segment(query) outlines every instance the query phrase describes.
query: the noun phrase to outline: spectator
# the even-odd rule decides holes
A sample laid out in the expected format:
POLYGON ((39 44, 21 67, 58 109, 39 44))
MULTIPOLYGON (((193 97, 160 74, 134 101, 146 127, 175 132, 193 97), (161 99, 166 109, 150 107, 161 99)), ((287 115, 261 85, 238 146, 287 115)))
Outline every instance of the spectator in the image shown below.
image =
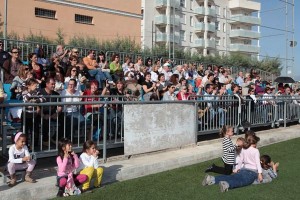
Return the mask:
POLYGON ((89 71, 88 71, 91 77, 96 77, 94 78, 98 81, 100 89, 101 88, 103 88, 102 81, 106 80, 105 79, 105 77, 102 71, 99 67, 98 64, 95 59, 95 51, 93 50, 89 50, 88 52, 88 56, 83 58, 83 61, 86 66, 87 67, 89 71))
MULTIPOLYGON (((49 125, 51 122, 57 124, 61 125, 58 129, 58 138, 64 137, 63 136, 63 123, 62 106, 44 106, 42 112, 43 110, 42 117, 43 122, 42 125, 42 139, 43 145, 48 146, 50 141, 52 144, 56 144, 55 140, 52 137, 49 125)), ((54 102, 56 103, 61 101, 62 100, 58 97, 50 97, 53 96, 57 96, 61 95, 58 92, 54 91, 55 87, 55 80, 52 78, 47 78, 45 82, 46 83, 46 87, 42 89, 41 88, 41 93, 45 98, 45 102, 54 102)))
POLYGON ((146 58, 145 64, 146 70, 147 72, 151 72, 152 70, 152 66, 153 68, 152 64, 152 60, 149 56, 148 58, 146 58))
POLYGON ((17 76, 18 69, 19 69, 22 64, 21 60, 19 58, 19 52, 18 48, 14 47, 10 50, 11 55, 10 59, 5 60, 4 64, 3 62, 4 76, 4 83, 8 83, 11 84, 15 76, 17 76))
POLYGON ((158 91, 156 85, 156 83, 152 83, 151 80, 151 74, 148 72, 146 72, 145 75, 145 80, 142 85, 143 91, 143 98, 145 101, 149 101, 150 100, 150 96, 154 93, 156 93, 158 91))
POLYGON ((110 73, 115 81, 123 77, 122 71, 123 71, 121 66, 120 65, 119 54, 113 54, 111 60, 113 61, 110 64, 110 73))
MULTIPOLYGON (((71 132, 74 131, 73 128, 77 128, 79 122, 79 124, 84 121, 84 117, 81 115, 79 105, 65 105, 63 110, 66 118, 66 127, 66 136, 71 136, 71 132)), ((80 91, 76 90, 77 86, 77 82, 76 79, 70 79, 68 82, 68 84, 67 89, 63 90, 61 94, 61 96, 72 96, 72 98, 70 98, 66 97, 62 98, 62 102, 80 102, 81 100, 80 95, 81 97, 80 91)))
POLYGON ((244 73, 240 71, 236 80, 236 83, 241 87, 243 87, 244 79, 243 74, 244 73))
POLYGON ((58 58, 61 63, 60 63, 64 69, 66 67, 69 59, 68 58, 68 54, 70 51, 70 50, 66 48, 64 50, 64 46, 62 45, 57 45, 56 50, 56 51, 53 55, 52 57, 58 58))
POLYGON ((182 77, 185 78, 184 73, 184 69, 183 71, 182 65, 177 65, 176 69, 173 74, 177 74, 179 77, 180 80, 182 77))
POLYGON ((174 92, 175 90, 175 86, 171 84, 170 83, 167 87, 167 91, 165 92, 164 92, 162 100, 165 101, 172 101, 177 100, 177 98, 174 92))
POLYGON ((136 60, 136 63, 134 65, 135 71, 140 71, 140 67, 143 66, 143 61, 142 57, 138 56, 136 60))
POLYGON ((37 54, 37 63, 43 66, 43 70, 46 71, 47 71, 47 68, 50 64, 49 60, 46 58, 45 53, 42 47, 39 47, 37 51, 38 52, 34 52, 37 54))
POLYGON ((255 93, 258 95, 263 95, 264 93, 264 88, 262 86, 260 81, 258 80, 256 80, 255 83, 255 93))
POLYGON ((150 71, 151 75, 151 81, 154 82, 158 82, 158 74, 159 76, 158 68, 160 68, 156 65, 154 65, 151 72, 150 71))
POLYGON ((198 74, 202 77, 206 76, 205 75, 204 71, 204 67, 203 64, 200 64, 197 69, 198 74))
POLYGON ((168 63, 165 63, 163 66, 163 68, 161 74, 162 72, 165 76, 165 80, 168 81, 169 81, 171 76, 172 76, 172 72, 170 70, 170 66, 172 66, 168 63))
POLYGON ((10 55, 8 52, 4 51, 4 44, 2 40, 0 40, 0 67, 2 68, 5 61, 9 59, 10 59, 11 56, 10 55))
MULTIPOLYGON (((58 72, 62 74, 64 76, 66 73, 65 68, 63 68, 59 59, 59 57, 52 56, 54 57, 51 58, 51 62, 48 68, 48 71, 53 72, 58 72)), ((72 59, 71 64, 75 66, 76 65, 77 61, 78 60, 73 58, 75 57, 70 57, 71 61, 72 59), (75 64, 73 64, 74 62, 75 64)))
POLYGON ((104 52, 100 52, 98 55, 97 62, 99 67, 104 75, 106 81, 107 79, 109 82, 109 84, 113 84, 113 82, 112 78, 110 74, 110 70, 108 66, 108 64, 106 60, 104 52))
POLYGON ((11 94, 12 92, 11 99, 21 99, 22 97, 22 92, 24 88, 26 79, 27 77, 27 72, 29 71, 29 67, 24 65, 21 65, 18 71, 18 74, 13 80, 10 88, 11 94))
POLYGON ((78 74, 78 70, 76 66, 72 66, 74 67, 70 67, 67 72, 66 75, 64 82, 66 86, 67 84, 68 86, 68 82, 72 79, 75 79, 77 84, 76 85, 75 89, 77 90, 75 91, 81 92, 80 80, 79 79, 78 74))
POLYGON ((55 87, 54 91, 60 94, 61 94, 62 91, 65 87, 64 82, 64 78, 62 74, 63 73, 57 72, 56 73, 54 80, 55 78, 55 87))
POLYGON ((162 73, 158 75, 158 82, 159 80, 158 85, 158 90, 161 91, 166 91, 167 89, 168 84, 165 80, 165 77, 163 73, 162 73))
POLYGON ((177 95, 177 99, 180 100, 188 100, 189 94, 188 92, 187 94, 187 87, 185 86, 181 86, 179 89, 179 93, 177 95))
MULTIPOLYGON (((31 135, 31 140, 33 145, 38 144, 39 139, 39 135, 40 115, 40 106, 28 106, 26 107, 25 108, 25 112, 24 112, 22 117, 25 118, 25 124, 22 124, 25 126, 25 132, 26 136, 31 135)), ((26 79, 25 89, 22 93, 24 103, 41 103, 45 101, 45 99, 41 93, 37 91, 38 82, 35 78, 31 78, 27 80, 26 79)), ((22 122, 23 123, 23 119, 22 122)))
POLYGON ((28 55, 29 63, 29 69, 34 71, 36 75, 36 79, 40 80, 41 82, 44 78, 44 75, 43 66, 39 64, 38 65, 37 58, 37 54, 33 53, 31 53, 28 55))
POLYGON ((129 56, 125 56, 123 65, 122 66, 122 67, 124 74, 130 70, 130 68, 131 58, 129 56))

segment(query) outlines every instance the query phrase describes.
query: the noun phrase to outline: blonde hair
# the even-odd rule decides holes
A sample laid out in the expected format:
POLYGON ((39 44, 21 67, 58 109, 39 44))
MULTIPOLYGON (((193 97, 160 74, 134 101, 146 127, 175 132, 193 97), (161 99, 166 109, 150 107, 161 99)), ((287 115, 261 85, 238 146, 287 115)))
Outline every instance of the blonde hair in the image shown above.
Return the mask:
POLYGON ((229 129, 233 129, 233 127, 229 125, 224 125, 221 129, 219 134, 221 138, 222 137, 225 137, 226 134, 229 129))

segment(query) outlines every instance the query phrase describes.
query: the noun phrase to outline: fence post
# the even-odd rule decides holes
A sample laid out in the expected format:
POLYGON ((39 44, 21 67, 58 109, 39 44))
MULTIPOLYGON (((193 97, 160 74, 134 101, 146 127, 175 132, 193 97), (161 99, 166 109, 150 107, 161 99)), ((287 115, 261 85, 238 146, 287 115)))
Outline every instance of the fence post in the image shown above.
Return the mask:
POLYGON ((104 123, 103 138, 103 161, 106 162, 107 160, 107 115, 108 105, 109 104, 105 103, 104 108, 104 123))
POLYGON ((195 110, 194 108, 195 112, 195 119, 194 121, 195 125, 194 123, 195 133, 195 144, 197 144, 198 130, 198 104, 196 101, 194 104, 195 106, 195 110))
POLYGON ((3 124, 5 120, 5 108, 3 107, 0 108, 1 110, 1 116, 0 116, 1 118, 0 123, 1 121, 0 133, 2 136, 2 155, 4 156, 6 154, 7 142, 7 131, 4 131, 3 124))
POLYGON ((285 100, 284 105, 284 127, 286 127, 287 115, 287 104, 285 100))

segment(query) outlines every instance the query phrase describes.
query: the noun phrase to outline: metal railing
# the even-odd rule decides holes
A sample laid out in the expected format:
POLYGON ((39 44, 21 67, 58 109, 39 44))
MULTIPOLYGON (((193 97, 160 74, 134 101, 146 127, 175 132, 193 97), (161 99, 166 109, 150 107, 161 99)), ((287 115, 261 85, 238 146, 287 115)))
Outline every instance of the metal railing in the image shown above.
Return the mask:
MULTIPOLYGON (((2 125, 0 131, 2 138, 2 154, 7 155, 7 148, 10 143, 14 133, 18 131, 22 131, 27 134, 30 151, 36 153, 37 158, 57 155, 58 141, 61 137, 68 137, 73 143, 74 151, 81 152, 83 142, 89 139, 94 141, 99 148, 103 150, 103 159, 106 160, 107 156, 107 149, 119 147, 122 147, 124 143, 124 119, 125 117, 123 111, 124 106, 131 104, 152 104, 151 106, 158 104, 174 103, 189 104, 194 103, 195 115, 194 125, 197 131, 195 135, 203 135, 218 132, 223 125, 229 125, 233 126, 236 134, 250 127, 269 126, 274 127, 283 124, 285 127, 288 122, 299 122, 300 118, 300 98, 279 96, 265 98, 262 96, 257 98, 256 102, 246 97, 232 96, 196 96, 192 97, 187 101, 174 101, 170 102, 160 101, 132 101, 132 97, 110 96, 81 96, 81 98, 100 98, 94 101, 66 102, 60 101, 64 98, 77 98, 68 96, 64 97, 58 96, 49 96, 57 99, 49 103, 5 103, 0 105, 1 113, 0 121, 2 125), (251 126, 246 126, 244 122, 248 122, 251 126), (68 108, 72 108, 72 112, 68 112, 68 108)), ((158 114, 163 116, 163 112, 158 114)))

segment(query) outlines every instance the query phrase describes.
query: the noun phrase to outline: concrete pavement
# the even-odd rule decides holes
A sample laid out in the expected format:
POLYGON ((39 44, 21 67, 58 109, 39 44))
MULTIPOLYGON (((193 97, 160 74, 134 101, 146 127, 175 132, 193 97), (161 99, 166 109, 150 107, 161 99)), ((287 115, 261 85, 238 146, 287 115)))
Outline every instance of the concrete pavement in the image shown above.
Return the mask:
MULTIPOLYGON (((187 166, 220 157, 222 154, 222 139, 216 139, 207 141, 200 142, 193 146, 185 147, 184 148, 134 156, 129 159, 122 158, 116 159, 112 159, 108 162, 102 165, 104 168, 103 184, 106 184, 118 181, 122 181, 144 176, 177 168, 187 166)), ((0 186, 0 199, 6 200, 9 199, 19 200, 26 199, 45 199, 54 198, 57 192, 57 187, 55 186, 56 180, 56 171, 54 167, 49 169, 42 169, 35 172, 38 183, 33 184, 29 183, 21 183, 12 188, 5 185, 0 186)), ((300 130, 299 132, 300 125, 295 125, 290 127, 284 128, 273 129, 257 132, 257 134, 260 138, 259 147, 264 146, 300 137, 300 130)), ((234 136, 232 140, 235 141, 237 137, 244 136, 240 135, 238 136, 234 136)))

